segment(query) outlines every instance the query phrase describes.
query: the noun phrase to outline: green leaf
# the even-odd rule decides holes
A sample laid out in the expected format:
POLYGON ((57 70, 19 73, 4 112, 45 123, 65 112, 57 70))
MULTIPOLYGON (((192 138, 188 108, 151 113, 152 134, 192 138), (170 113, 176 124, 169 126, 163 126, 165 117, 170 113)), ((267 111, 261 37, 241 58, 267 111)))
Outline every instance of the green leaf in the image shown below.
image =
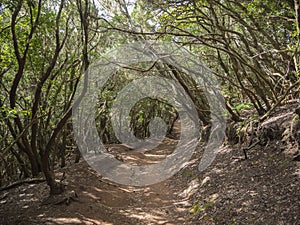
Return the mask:
POLYGON ((203 211, 205 209, 201 207, 200 203, 194 203, 190 210, 191 211, 189 212, 194 214, 200 211, 203 211))
POLYGON ((239 104, 233 107, 233 109, 237 110, 241 110, 252 109, 253 105, 250 103, 242 103, 240 104, 239 104))

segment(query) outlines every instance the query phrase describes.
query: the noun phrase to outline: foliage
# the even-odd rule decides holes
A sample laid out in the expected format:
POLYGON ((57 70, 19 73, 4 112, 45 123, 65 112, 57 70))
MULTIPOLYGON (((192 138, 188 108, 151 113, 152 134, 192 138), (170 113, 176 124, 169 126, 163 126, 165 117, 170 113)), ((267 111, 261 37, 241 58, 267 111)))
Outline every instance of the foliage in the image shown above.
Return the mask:
POLYGON ((203 203, 200 202, 194 203, 190 210, 190 213, 195 214, 205 210, 209 207, 213 205, 214 204, 217 197, 218 197, 217 194, 212 194, 214 195, 211 195, 209 200, 208 201, 204 201, 203 203))
MULTIPOLYGON (((183 46, 199 56, 219 79, 226 102, 227 114, 231 119, 245 126, 253 117, 264 119, 273 109, 287 100, 300 98, 299 55, 300 38, 299 9, 295 1, 248 0, 238 1, 203 0, 149 1, 115 1, 63 0, 55 1, 29 0, 5 1, 0 2, 0 138, 0 185, 15 180, 43 173, 54 194, 57 187, 52 171, 59 164, 64 167, 67 157, 77 150, 72 135, 72 126, 69 120, 74 96, 79 80, 86 78, 84 74, 89 65, 105 52, 121 44, 142 40, 171 41, 183 46), (246 118, 245 111, 255 112, 251 118, 246 118)), ((110 122, 111 107, 119 91, 134 78, 129 76, 134 74, 135 78, 148 75, 138 70, 128 72, 124 70, 116 73, 108 82, 99 95, 98 103, 95 110, 98 132, 105 143, 117 143, 110 122)), ((162 117, 167 124, 170 133, 177 115, 173 107, 163 100, 147 98, 137 103, 131 112, 131 127, 137 137, 143 138, 149 136, 149 121, 155 117, 162 117)), ((210 122, 209 106, 201 88, 197 86, 189 75, 167 64, 157 63, 149 73, 157 73, 161 76, 174 80, 183 87, 195 104, 200 118, 205 126, 210 122)), ((193 208, 195 212, 203 209, 196 204, 193 208)))

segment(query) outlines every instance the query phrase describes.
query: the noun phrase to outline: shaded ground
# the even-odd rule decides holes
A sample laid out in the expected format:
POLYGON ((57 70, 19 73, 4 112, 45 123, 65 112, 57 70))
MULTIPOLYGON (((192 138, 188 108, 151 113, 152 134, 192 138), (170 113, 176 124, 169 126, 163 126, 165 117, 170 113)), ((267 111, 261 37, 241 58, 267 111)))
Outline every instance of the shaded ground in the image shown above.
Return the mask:
MULTIPOLYGON (((203 149, 200 145, 189 165, 168 180, 154 185, 139 188, 116 184, 104 179, 98 174, 83 160, 79 163, 70 165, 57 171, 58 179, 65 172, 68 191, 73 190, 77 193, 78 197, 67 206, 64 202, 56 205, 50 204, 42 204, 48 194, 48 188, 45 183, 27 184, 0 192, 0 225, 10 224, 103 224, 124 225, 162 224, 166 225, 177 224, 272 224, 300 224, 300 163, 295 161, 283 153, 284 147, 280 141, 274 141, 262 146, 258 145, 248 152, 249 160, 242 160, 243 152, 236 147, 223 147, 212 165, 203 173, 198 173, 197 168, 203 149)), ((172 152, 171 146, 176 144, 176 140, 166 139, 164 144, 155 151, 137 152, 131 152, 125 147, 121 145, 109 145, 108 150, 120 160, 128 163, 137 164, 154 163, 162 159, 172 152)))
POLYGON ((280 147, 275 142, 266 149, 260 146, 250 151, 250 160, 241 160, 233 158, 243 155, 236 149, 223 148, 219 155, 216 164, 209 170, 201 176, 201 179, 208 180, 204 186, 198 189, 196 194, 193 195, 190 201, 200 205, 200 209, 196 216, 192 218, 188 224, 206 224, 201 221, 209 220, 213 222, 210 224, 300 224, 300 166, 299 162, 292 162, 290 158, 284 156, 280 147))
POLYGON ((104 180, 83 161, 65 168, 68 186, 68 190, 75 190, 79 198, 68 206, 64 203, 57 205, 44 205, 40 203, 47 197, 48 188, 45 183, 24 185, 1 193, 0 210, 0 224, 147 224, 300 224, 300 165, 283 155, 277 145, 272 145, 265 149, 259 146, 249 152, 250 160, 234 159, 242 156, 242 152, 235 149, 224 148, 219 154, 214 164, 204 174, 198 174, 196 161, 178 174, 164 182, 144 188, 137 188, 117 185, 104 180))

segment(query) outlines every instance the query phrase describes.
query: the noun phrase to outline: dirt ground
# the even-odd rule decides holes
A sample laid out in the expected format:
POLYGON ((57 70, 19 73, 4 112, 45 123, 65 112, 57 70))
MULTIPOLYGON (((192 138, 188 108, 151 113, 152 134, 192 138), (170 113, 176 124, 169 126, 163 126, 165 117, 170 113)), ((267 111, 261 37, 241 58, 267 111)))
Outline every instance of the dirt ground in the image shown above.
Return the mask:
MULTIPOLYGON (((64 173, 64 181, 66 186, 66 199, 62 195, 48 201, 48 187, 45 182, 26 184, 5 190, 0 192, 0 225, 21 225, 40 224, 57 225, 61 224, 110 225, 170 225, 174 224, 205 225, 223 224, 228 225, 242 224, 287 225, 300 225, 300 162, 292 159, 293 146, 284 145, 280 139, 256 145, 248 151, 248 159, 243 159, 244 155, 239 145, 225 145, 221 147, 214 162, 201 174, 198 170, 198 164, 203 152, 203 143, 198 146, 192 158, 186 167, 170 178, 160 183, 143 187, 136 187, 121 185, 110 181, 104 178, 90 167, 82 158, 78 164, 70 163, 64 168, 56 170, 56 178, 61 179, 64 173)), ((153 150, 143 152, 131 151, 123 145, 107 145, 108 151, 119 160, 125 163, 138 165, 155 163, 171 154, 177 143, 178 131, 172 138, 165 138, 164 143, 153 150)), ((286 115, 291 115, 290 109, 266 122, 274 122, 276 118, 290 120, 286 115)))
MULTIPOLYGON (((291 224, 300 224, 300 167, 299 162, 292 161, 290 157, 284 155, 278 143, 269 143, 268 146, 258 146, 249 151, 249 160, 242 160, 243 153, 239 149, 226 147, 222 148, 213 164, 203 174, 197 171, 198 159, 201 155, 201 145, 188 166, 166 181, 146 187, 133 187, 116 184, 104 179, 83 160, 77 164, 73 164, 57 171, 58 179, 65 171, 67 191, 74 190, 78 196, 67 205, 66 202, 55 204, 44 204, 48 194, 48 188, 45 182, 34 184, 25 184, 21 186, 0 192, 0 224, 4 225, 23 224, 111 224, 115 225, 158 224, 170 225, 175 224, 291 224)), ((140 155, 127 153, 123 146, 113 145, 112 152, 121 154, 124 159, 140 161, 144 158, 140 155)))

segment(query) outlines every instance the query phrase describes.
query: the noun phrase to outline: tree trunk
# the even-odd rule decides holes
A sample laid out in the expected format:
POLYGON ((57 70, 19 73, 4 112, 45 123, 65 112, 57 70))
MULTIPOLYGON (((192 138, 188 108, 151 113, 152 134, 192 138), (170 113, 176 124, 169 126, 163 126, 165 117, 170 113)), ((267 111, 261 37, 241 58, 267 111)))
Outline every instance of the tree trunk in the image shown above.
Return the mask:
POLYGON ((294 57, 294 61, 295 67, 297 74, 299 74, 299 54, 300 38, 300 4, 299 0, 294 0, 295 14, 296 24, 297 36, 298 48, 296 53, 294 57))
POLYGON ((53 172, 50 168, 49 165, 49 161, 47 156, 43 155, 42 162, 42 167, 45 177, 46 181, 50 188, 50 195, 57 195, 63 193, 64 189, 64 185, 61 183, 55 180, 55 176, 53 172))

